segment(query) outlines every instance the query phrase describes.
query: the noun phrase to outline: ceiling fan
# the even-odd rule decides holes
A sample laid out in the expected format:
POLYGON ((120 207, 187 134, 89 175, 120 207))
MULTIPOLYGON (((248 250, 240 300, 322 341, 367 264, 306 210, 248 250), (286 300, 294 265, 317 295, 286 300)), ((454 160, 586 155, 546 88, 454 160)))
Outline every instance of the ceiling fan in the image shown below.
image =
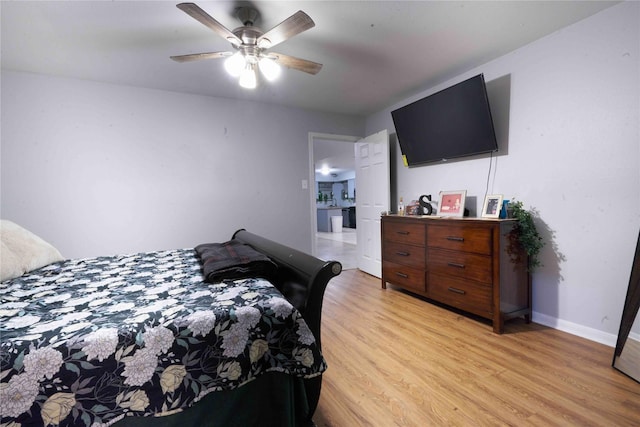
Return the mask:
POLYGON ((225 27, 194 3, 180 3, 177 7, 230 42, 235 51, 199 53, 175 56, 170 56, 174 61, 183 62, 205 59, 214 59, 225 58, 225 68, 233 77, 239 77, 240 86, 251 89, 257 86, 257 68, 267 80, 272 81, 280 75, 280 65, 315 75, 321 70, 322 64, 274 52, 267 51, 272 47, 315 26, 314 22, 307 14, 302 11, 297 12, 265 33, 253 24, 259 19, 259 12, 251 7, 241 7, 236 10, 236 15, 243 25, 231 31, 225 27))

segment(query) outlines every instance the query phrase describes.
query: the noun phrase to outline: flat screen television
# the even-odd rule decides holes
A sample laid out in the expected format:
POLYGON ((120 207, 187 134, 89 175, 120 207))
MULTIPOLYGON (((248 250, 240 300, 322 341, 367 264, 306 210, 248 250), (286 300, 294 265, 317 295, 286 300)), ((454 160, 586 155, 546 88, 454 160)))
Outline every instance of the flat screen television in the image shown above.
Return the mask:
POLYGON ((413 166, 445 161, 451 159, 496 151, 498 148, 483 73, 400 108, 391 112, 399 144, 407 166, 413 166))

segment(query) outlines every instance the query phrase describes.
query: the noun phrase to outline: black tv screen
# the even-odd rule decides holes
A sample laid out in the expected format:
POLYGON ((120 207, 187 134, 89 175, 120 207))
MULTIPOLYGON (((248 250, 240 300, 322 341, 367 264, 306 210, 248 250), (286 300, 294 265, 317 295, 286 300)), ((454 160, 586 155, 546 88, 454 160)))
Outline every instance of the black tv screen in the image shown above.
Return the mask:
POLYGON ((399 144, 408 166, 413 166, 467 156, 496 151, 498 148, 485 85, 484 76, 481 74, 391 112, 399 144))

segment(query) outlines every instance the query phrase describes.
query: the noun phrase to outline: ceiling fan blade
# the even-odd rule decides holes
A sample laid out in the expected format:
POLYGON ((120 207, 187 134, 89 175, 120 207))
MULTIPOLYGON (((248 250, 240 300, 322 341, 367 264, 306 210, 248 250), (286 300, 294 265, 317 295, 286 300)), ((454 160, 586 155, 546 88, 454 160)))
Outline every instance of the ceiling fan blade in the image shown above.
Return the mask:
POLYGON ((266 48, 272 47, 294 36, 315 26, 314 21, 304 12, 300 10, 258 38, 257 41, 258 46, 266 48))
POLYGON ((278 53, 273 52, 269 52, 267 56, 283 66, 305 72, 314 75, 318 73, 321 69, 323 65, 318 63, 278 53))
POLYGON ((188 62, 197 60, 208 59, 215 59, 228 57, 234 54, 231 52, 209 52, 203 53, 192 54, 173 56, 169 57, 173 60, 177 62, 188 62))
POLYGON ((225 27, 194 3, 179 3, 177 7, 215 32, 236 46, 242 45, 242 40, 225 27))

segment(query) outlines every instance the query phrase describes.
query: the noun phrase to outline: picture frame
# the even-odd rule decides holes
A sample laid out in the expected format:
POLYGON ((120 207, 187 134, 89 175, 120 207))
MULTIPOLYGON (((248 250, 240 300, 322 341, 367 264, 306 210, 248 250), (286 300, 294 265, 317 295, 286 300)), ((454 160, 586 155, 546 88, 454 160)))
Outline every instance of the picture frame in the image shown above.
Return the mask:
POLYGON ((405 215, 410 216, 414 216, 418 215, 418 211, 419 205, 417 201, 416 200, 412 200, 409 204, 406 205, 405 210, 405 215))
POLYGON ((503 195, 495 194, 493 195, 487 195, 484 202, 481 216, 484 218, 499 218, 500 212, 502 208, 503 195))
POLYGON ((466 194, 466 190, 458 190, 454 191, 441 191, 439 194, 438 215, 444 217, 458 217, 462 218, 464 214, 466 194))

